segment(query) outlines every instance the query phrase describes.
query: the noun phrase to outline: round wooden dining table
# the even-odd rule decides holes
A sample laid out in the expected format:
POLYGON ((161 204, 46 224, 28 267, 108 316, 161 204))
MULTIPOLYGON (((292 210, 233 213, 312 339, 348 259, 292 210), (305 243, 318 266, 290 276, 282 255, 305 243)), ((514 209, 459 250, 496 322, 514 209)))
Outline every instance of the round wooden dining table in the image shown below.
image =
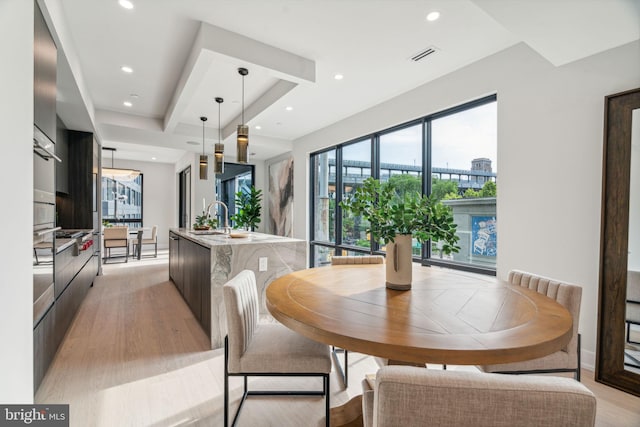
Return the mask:
POLYGON ((572 334, 572 317, 566 309, 555 301, 534 291, 488 276, 414 264, 412 290, 398 291, 385 288, 385 265, 349 265, 314 268, 294 272, 274 280, 266 290, 266 304, 272 316, 287 327, 311 339, 352 351, 409 363, 422 364, 427 363, 464 365, 505 363, 533 359, 558 351, 568 343, 572 334))

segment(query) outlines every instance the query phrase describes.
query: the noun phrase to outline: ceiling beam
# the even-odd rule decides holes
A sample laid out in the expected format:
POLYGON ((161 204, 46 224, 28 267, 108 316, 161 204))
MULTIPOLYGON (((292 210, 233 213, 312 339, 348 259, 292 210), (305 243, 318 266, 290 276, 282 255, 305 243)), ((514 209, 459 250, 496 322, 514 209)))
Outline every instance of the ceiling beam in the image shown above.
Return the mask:
POLYGON ((173 132, 186 108, 198 89, 207 72, 216 60, 239 62, 245 66, 249 64, 267 69, 271 75, 279 79, 278 83, 245 109, 245 120, 249 112, 254 117, 267 108, 274 102, 302 82, 315 83, 315 62, 294 54, 247 37, 206 23, 201 22, 200 27, 164 118, 164 132, 173 132))

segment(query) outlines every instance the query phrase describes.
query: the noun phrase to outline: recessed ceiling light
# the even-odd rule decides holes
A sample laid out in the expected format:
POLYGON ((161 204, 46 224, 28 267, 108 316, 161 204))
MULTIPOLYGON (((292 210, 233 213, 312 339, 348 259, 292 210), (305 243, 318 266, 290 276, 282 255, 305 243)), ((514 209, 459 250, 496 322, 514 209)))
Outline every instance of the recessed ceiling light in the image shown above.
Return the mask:
POLYGON ((119 0, 119 4, 124 8, 127 9, 133 9, 134 7, 133 3, 131 1, 127 0, 119 0))
POLYGON ((133 71, 133 69, 131 67, 127 66, 121 66, 121 71, 122 71, 126 73, 132 73, 133 71))
POLYGON ((341 80, 345 77, 342 74, 338 73, 334 75, 334 79, 337 80, 341 80))
POLYGON ((437 20, 440 16, 440 12, 436 11, 433 11, 426 15, 426 20, 432 22, 437 20))
POLYGON ((158 159, 155 157, 150 158, 153 160, 154 160, 158 159))
POLYGON ((132 103, 128 101, 124 101, 123 104, 124 106, 128 107, 132 107, 132 103))
POLYGON ((139 95, 133 93, 129 95, 131 96, 130 97, 133 99, 138 99, 139 97, 139 95))
POLYGON ((260 125, 256 125, 255 128, 255 129, 260 130, 261 128, 261 126, 260 125))
POLYGON ((289 106, 288 105, 285 109, 287 110, 285 111, 292 111, 293 109, 293 107, 289 106))
POLYGON ((200 145, 200 143, 196 141, 186 141, 187 144, 194 145, 200 145))
POLYGON ((282 122, 276 122, 276 125, 281 126, 282 124, 282 122))

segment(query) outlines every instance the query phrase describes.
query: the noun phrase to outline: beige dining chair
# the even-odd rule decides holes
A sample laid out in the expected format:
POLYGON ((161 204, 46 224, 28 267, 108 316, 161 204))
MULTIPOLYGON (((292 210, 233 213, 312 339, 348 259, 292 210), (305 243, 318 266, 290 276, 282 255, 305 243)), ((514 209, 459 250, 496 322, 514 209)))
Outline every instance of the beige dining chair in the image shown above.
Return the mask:
POLYGON ((323 395, 325 399, 325 408, 326 426, 330 426, 330 387, 331 357, 328 345, 311 340, 278 323, 259 323, 259 305, 255 275, 251 270, 244 270, 223 286, 223 295, 226 312, 228 334, 225 339, 224 382, 224 426, 229 427, 229 376, 241 376, 244 380, 244 391, 231 425, 234 426, 247 396, 260 395, 264 396, 291 395, 323 395), (248 390, 246 379, 250 376, 322 377, 323 381, 323 391, 280 391, 248 390))
MULTIPOLYGON (((384 257, 380 255, 364 255, 360 256, 333 256, 331 259, 331 266, 340 265, 354 265, 377 264, 384 264, 384 257)), ((342 380, 345 390, 348 386, 348 350, 331 346, 332 354, 335 360, 337 369, 342 380), (340 362, 337 353, 343 353, 344 357, 344 361, 342 365, 340 362)))
POLYGON ((111 256, 111 249, 118 248, 125 248, 125 262, 128 262, 129 250, 129 230, 128 226, 115 226, 113 227, 108 227, 104 228, 103 239, 105 251, 105 256, 103 260, 106 265, 107 259, 116 258, 111 256))
POLYGON ((595 425, 596 397, 584 385, 569 378, 542 376, 514 376, 461 371, 445 371, 403 366, 385 366, 377 372, 373 388, 367 380, 362 381, 363 393, 362 403, 364 427, 422 427, 427 426, 450 427, 468 426, 481 427, 507 426, 512 427, 544 426, 549 427, 586 427, 595 425))
POLYGON ((140 246, 138 249, 138 238, 132 238, 133 248, 133 253, 135 254, 139 253, 136 251, 141 250, 144 245, 154 245, 154 257, 157 257, 157 225, 154 225, 151 230, 151 235, 149 238, 145 238, 144 234, 143 234, 140 246))
POLYGON ((512 374, 562 374, 572 373, 575 379, 580 381, 580 365, 581 361, 580 342, 580 336, 578 332, 581 300, 582 288, 579 286, 517 270, 511 270, 508 276, 508 281, 512 284, 534 290, 555 300, 569 311, 573 320, 572 337, 568 344, 561 350, 543 357, 525 361, 505 364, 485 365, 477 367, 486 372, 512 374))

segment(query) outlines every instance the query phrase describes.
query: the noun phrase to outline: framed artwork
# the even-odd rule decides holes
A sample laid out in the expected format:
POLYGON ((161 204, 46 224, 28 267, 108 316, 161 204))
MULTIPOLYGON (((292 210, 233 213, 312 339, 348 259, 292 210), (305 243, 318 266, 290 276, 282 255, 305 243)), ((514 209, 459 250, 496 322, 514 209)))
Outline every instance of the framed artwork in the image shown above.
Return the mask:
POLYGON ((268 203, 269 217, 269 223, 268 232, 275 235, 290 237, 293 235, 293 158, 288 158, 275 163, 269 166, 269 180, 268 187, 269 199, 268 203))

